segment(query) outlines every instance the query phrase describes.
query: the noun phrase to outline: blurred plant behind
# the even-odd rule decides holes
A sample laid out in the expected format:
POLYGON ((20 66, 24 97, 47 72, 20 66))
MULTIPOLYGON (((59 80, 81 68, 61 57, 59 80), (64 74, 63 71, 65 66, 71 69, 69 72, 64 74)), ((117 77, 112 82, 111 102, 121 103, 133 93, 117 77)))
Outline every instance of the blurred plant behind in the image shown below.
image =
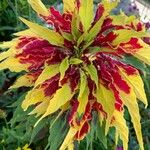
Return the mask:
MULTIPOLYGON (((59 141, 61 135, 63 137, 67 130, 68 129, 64 130, 64 118, 60 118, 55 122, 55 126, 52 126, 49 131, 49 124, 54 121, 53 118, 43 121, 35 129, 34 126, 36 119, 32 116, 27 115, 30 110, 24 112, 21 107, 21 103, 28 89, 26 88, 20 88, 15 90, 11 90, 7 89, 13 84, 15 80, 19 75, 15 73, 11 73, 7 70, 0 72, 0 150, 14 150, 18 147, 23 147, 25 144, 30 143, 32 148, 38 150, 43 150, 46 145, 48 150, 50 143, 51 145, 51 150, 57 150, 57 148, 62 141, 59 141), (48 136, 50 131, 50 136, 48 136)), ((26 0, 0 0, 0 41, 6 41, 12 39, 14 33, 21 30, 25 28, 25 27, 18 18, 20 16, 39 23, 42 23, 40 19, 35 15, 35 13, 28 4, 26 0)), ((78 149, 82 150, 87 149, 94 150, 98 149, 105 150, 111 150, 115 149, 115 144, 113 134, 113 130, 109 133, 108 142, 104 136, 103 127, 95 127, 93 123, 92 128, 92 130, 84 141, 80 143, 78 149), (97 135, 93 135, 95 131, 97 131, 97 135)), ((140 62, 136 59, 132 57, 129 57, 124 60, 125 61, 141 70, 141 74, 145 83, 145 88, 149 102, 150 100, 150 67, 147 66, 140 62)), ((145 150, 150 150, 150 105, 147 110, 144 110, 143 105, 140 105, 141 109, 143 134, 145 145, 145 150)), ((137 150, 139 148, 135 137, 135 133, 133 129, 132 125, 130 121, 127 122, 130 127, 130 149, 137 150)), ((42 0, 48 6, 52 5, 56 7, 61 10, 62 8, 61 0, 42 0)), ((129 6, 130 0, 124 0, 120 6, 118 10, 126 7, 124 5, 129 6)), ((127 120, 130 120, 130 117, 128 113, 126 113, 127 120)), ((98 4, 98 0, 94 1, 98 4)), ((117 13, 120 12, 116 10, 117 13)), ((97 120, 95 116, 95 121, 97 120)))

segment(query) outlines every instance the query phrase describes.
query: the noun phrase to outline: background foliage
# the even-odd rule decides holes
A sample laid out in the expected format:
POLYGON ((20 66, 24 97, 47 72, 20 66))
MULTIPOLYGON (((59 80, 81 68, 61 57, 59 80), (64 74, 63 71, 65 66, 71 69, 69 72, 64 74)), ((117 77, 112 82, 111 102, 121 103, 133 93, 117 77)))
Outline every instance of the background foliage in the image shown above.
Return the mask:
MULTIPOLYGON (((30 147, 36 150, 43 150, 44 148, 52 150, 57 150, 62 141, 61 140, 66 134, 68 129, 65 125, 65 120, 63 115, 56 121, 54 120, 55 116, 51 117, 53 118, 43 120, 35 129, 34 125, 37 120, 32 116, 27 115, 30 110, 26 112, 23 111, 20 105, 28 89, 26 88, 20 88, 16 90, 8 90, 9 86, 13 84, 15 80, 19 75, 14 73, 10 73, 8 70, 0 71, 0 150, 14 150, 19 147, 23 147, 26 143, 30 144, 30 147)), ((26 0, 0 0, 0 41, 12 40, 13 36, 13 33, 21 30, 26 27, 18 20, 19 15, 30 20, 34 20, 40 23, 42 22, 36 16, 34 12, 28 4, 26 0)), ((101 126, 96 126, 92 123, 91 131, 88 135, 86 139, 84 139, 76 149, 83 150, 85 149, 90 150, 107 150, 112 150, 116 148, 114 140, 114 133, 113 128, 110 132, 107 139, 104 135, 103 125, 101 126)), ((145 88, 147 95, 148 100, 150 101, 150 68, 132 57, 127 57, 124 61, 137 67, 140 71, 142 76, 145 83, 145 88)), ((140 108, 142 117, 141 124, 142 122, 143 135, 145 146, 145 150, 150 150, 150 105, 146 111, 141 103, 140 108)), ((130 128, 130 149, 137 150, 138 148, 134 130, 130 121, 127 121, 130 128)), ((53 5, 61 10, 62 8, 61 0, 44 0, 44 3, 48 5, 48 6, 53 5)), ((121 7, 125 8, 125 4, 128 8, 131 1, 126 0, 126 3, 121 3, 119 7, 120 9, 121 7)), ((126 111, 126 119, 130 120, 130 115, 126 111)), ((95 114, 94 122, 98 121, 95 114)), ((120 144, 117 148, 121 150, 121 141, 120 144)), ((113 12, 118 14, 118 8, 113 12)), ((94 2, 98 4, 98 0, 94 2)))

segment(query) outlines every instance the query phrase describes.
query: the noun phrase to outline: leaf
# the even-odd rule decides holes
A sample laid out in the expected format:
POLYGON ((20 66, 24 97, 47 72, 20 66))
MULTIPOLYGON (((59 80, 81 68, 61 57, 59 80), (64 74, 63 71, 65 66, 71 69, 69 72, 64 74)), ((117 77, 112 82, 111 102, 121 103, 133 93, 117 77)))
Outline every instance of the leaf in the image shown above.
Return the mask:
MULTIPOLYGON (((35 107, 35 109, 28 114, 31 115, 36 114, 36 117, 38 117, 42 115, 46 112, 46 108, 47 109, 50 102, 50 98, 47 98, 43 99, 43 100, 39 105, 35 107)), ((36 127, 37 124, 33 125, 36 127)))
POLYGON ((25 99, 22 104, 22 108, 25 110, 27 110, 28 107, 37 103, 41 102, 47 98, 45 97, 43 89, 34 89, 30 91, 29 91, 25 98, 25 99))
POLYGON ((66 84, 61 87, 63 88, 58 89, 56 92, 56 93, 52 99, 51 99, 47 109, 46 110, 45 114, 38 120, 35 126, 39 123, 38 122, 47 116, 50 115, 55 112, 58 111, 61 107, 62 106, 65 104, 69 101, 70 101, 74 94, 74 93, 71 92, 71 89, 69 85, 67 84, 66 84))
MULTIPOLYGON (((62 116, 58 118, 58 119, 54 124, 51 129, 51 127, 50 126, 49 131, 48 144, 45 149, 45 150, 49 149, 47 150, 58 150, 64 139, 68 131, 68 127, 67 125, 66 118, 64 118, 63 114, 62 116)), ((55 118, 57 117, 55 114, 55 118)))
POLYGON ((135 57, 147 64, 150 65, 150 48, 148 47, 144 48, 142 48, 137 51, 134 55, 135 57))
POLYGON ((85 32, 88 31, 88 30, 91 26, 92 21, 93 23, 94 15, 94 9, 93 0, 82 0, 80 3, 79 14, 83 27, 85 32))
POLYGON ((60 30, 61 34, 63 37, 65 39, 69 41, 73 41, 73 37, 72 34, 65 32, 64 32, 60 30))
POLYGON ((59 65, 57 64, 55 65, 49 65, 51 66, 46 65, 44 69, 36 81, 34 86, 36 87, 37 86, 41 84, 45 81, 51 78, 57 74, 59 73, 59 65))
POLYGON ((15 72, 28 71, 27 67, 28 69, 28 65, 26 64, 21 64, 18 59, 13 57, 10 57, 6 59, 0 63, 0 70, 8 69, 13 72, 15 72))
POLYGON ((58 33, 53 30, 51 30, 45 27, 39 25, 35 23, 29 21, 23 18, 20 18, 20 20, 28 26, 32 31, 34 33, 41 38, 42 38, 48 41, 52 44, 59 46, 63 46, 64 42, 64 38, 58 33))
POLYGON ((136 38, 140 38, 145 36, 145 33, 143 32, 138 32, 134 30, 122 29, 120 30, 114 31, 115 34, 118 35, 117 38, 115 38, 112 44, 116 46, 120 45, 119 44, 128 42, 131 38, 136 37, 136 38))
POLYGON ((136 98, 136 96, 131 85, 130 84, 130 83, 127 84, 131 86, 130 87, 131 89, 130 94, 126 94, 120 91, 120 94, 125 105, 128 109, 129 113, 130 113, 132 122, 136 133, 137 137, 141 150, 144 150, 143 143, 142 135, 141 130, 140 118, 139 109, 136 98))
POLYGON ((78 98, 79 104, 77 112, 80 114, 78 115, 80 115, 85 112, 85 109, 88 102, 89 91, 88 86, 87 79, 85 74, 81 69, 80 74, 80 89, 78 98))
POLYGON ((0 48, 5 49, 5 48, 9 48, 15 46, 17 43, 18 39, 17 38, 15 39, 11 40, 13 41, 4 42, 0 44, 0 48))
POLYGON ((120 137, 120 138, 123 142, 123 146, 124 150, 128 150, 128 139, 129 133, 128 128, 126 124, 126 122, 123 116, 123 112, 120 112, 116 110, 114 112, 115 121, 114 119, 113 126, 115 126, 117 134, 118 133, 120 137))
POLYGON ((28 0, 28 2, 36 12, 40 15, 46 16, 50 16, 50 13, 43 3, 42 4, 41 0, 28 0))
POLYGON ((81 35, 81 32, 79 31, 80 27, 80 18, 78 13, 76 9, 75 9, 72 17, 71 26, 71 32, 75 41, 77 41, 81 35))
POLYGON ((84 62, 80 59, 76 58, 71 58, 70 60, 70 64, 75 64, 75 65, 83 63, 84 62))
POLYGON ((90 75, 91 81, 92 79, 95 83, 98 89, 98 86, 99 82, 97 70, 95 66, 91 63, 91 64, 86 66, 86 68, 85 68, 88 73, 90 75))
POLYGON ((64 8, 64 12, 74 12, 74 10, 76 6, 75 3, 76 5, 76 1, 74 0, 63 0, 64 8))
POLYGON ((33 79, 30 75, 30 78, 28 75, 24 75, 20 77, 15 81, 15 83, 8 89, 13 89, 25 86, 26 87, 32 87, 34 85, 33 80, 33 79))
POLYGON ((30 140, 30 144, 31 143, 35 140, 36 137, 42 129, 46 126, 48 121, 46 120, 48 119, 43 119, 43 121, 41 122, 34 128, 33 129, 30 140))
POLYGON ((94 40, 94 39, 99 32, 100 32, 101 28, 102 25, 107 16, 108 14, 109 16, 110 11, 118 5, 118 2, 112 2, 110 3, 109 1, 105 0, 103 0, 102 3, 104 7, 104 12, 102 16, 95 24, 90 30, 87 35, 86 34, 84 41, 85 39, 86 43, 90 42, 90 41, 94 40))
POLYGON ((104 110, 107 114, 108 116, 106 117, 108 117, 106 121, 105 135, 106 133, 107 135, 110 125, 110 124, 114 110, 115 110, 115 99, 113 93, 110 89, 108 89, 101 84, 100 83, 100 87, 96 90, 96 94, 95 95, 97 99, 98 102, 102 105, 104 110))
POLYGON ((72 143, 74 137, 77 131, 77 129, 72 127, 70 127, 69 131, 64 141, 59 150, 66 150, 66 149, 70 144, 71 143, 72 143))
POLYGON ((67 71, 69 67, 69 61, 67 56, 65 59, 64 58, 60 65, 59 69, 60 73, 60 81, 64 78, 66 70, 67 71))
POLYGON ((15 49, 11 48, 10 49, 1 53, 0 54, 0 61, 1 61, 9 57, 12 57, 15 53, 14 54, 14 50, 15 49))
POLYGON ((121 73, 124 78, 131 84, 138 99, 142 101, 145 105, 146 108, 148 104, 144 88, 144 86, 141 76, 140 78, 140 74, 138 73, 135 75, 128 75, 122 70, 120 70, 121 73))
POLYGON ((13 35, 18 36, 29 36, 27 35, 34 36, 38 36, 34 33, 33 33, 31 29, 25 29, 27 30, 20 31, 13 34, 13 35))

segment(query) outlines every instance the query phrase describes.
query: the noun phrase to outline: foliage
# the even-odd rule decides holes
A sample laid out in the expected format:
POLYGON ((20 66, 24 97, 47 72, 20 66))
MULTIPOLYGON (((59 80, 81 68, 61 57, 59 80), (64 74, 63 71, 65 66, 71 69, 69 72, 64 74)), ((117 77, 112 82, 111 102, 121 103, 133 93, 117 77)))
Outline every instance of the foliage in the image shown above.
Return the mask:
MULTIPOLYGON (((4 114, 2 124, 3 124, 2 131, 0 135, 1 141, 1 147, 7 149, 15 149, 19 147, 23 147, 28 142, 32 148, 37 149, 44 149, 44 148, 52 150, 57 149, 60 147, 69 130, 70 125, 68 125, 67 121, 66 116, 70 115, 70 111, 65 111, 70 107, 74 106, 76 104, 72 104, 72 106, 67 106, 70 104, 65 104, 65 100, 70 99, 72 95, 67 85, 63 86, 63 82, 61 80, 65 78, 67 71, 71 64, 76 65, 82 65, 85 60, 80 58, 81 53, 77 53, 76 58, 65 57, 60 64, 60 67, 55 66, 51 65, 46 65, 45 68, 40 75, 35 83, 35 89, 44 82, 46 86, 49 84, 46 80, 55 75, 60 71, 61 76, 59 84, 63 87, 57 91, 57 95, 51 100, 53 100, 51 106, 54 102, 54 107, 49 106, 48 112, 44 113, 40 110, 40 111, 33 106, 28 108, 29 105, 35 104, 34 100, 38 101, 37 97, 41 96, 43 98, 41 91, 36 91, 32 90, 32 93, 24 93, 31 88, 27 88, 23 87, 16 89, 6 91, 10 86, 15 81, 17 77, 16 73, 11 73, 6 70, 3 72, 1 72, 1 76, 2 96, 0 100, 1 106, 3 110, 7 111, 8 116, 6 117, 4 114), (55 103, 62 95, 64 92, 64 101, 60 101, 59 106, 56 107, 55 103), (56 110, 61 106, 63 106, 60 112, 51 114, 51 117, 45 117, 56 110), (41 119, 40 114, 44 114, 42 117, 42 121, 37 124, 37 120, 41 119), (33 115, 36 111, 37 114, 37 118, 33 115), (23 111, 22 107, 27 110, 28 111, 23 111), (24 99, 28 101, 24 103, 24 99), (47 70, 54 70, 51 72, 47 70), (10 120, 8 123, 6 119, 10 120), (30 116, 28 115, 30 111, 30 116), (5 106, 9 106, 8 108, 5 106), (14 103, 12 102, 17 101, 14 103)), ((115 133, 114 129, 110 130, 106 138, 105 134, 107 122, 109 120, 99 123, 99 114, 95 112, 92 112, 92 119, 88 122, 91 129, 84 140, 79 144, 75 140, 75 147, 79 149, 100 149, 113 149, 117 146, 114 139, 115 133)), ((11 13, 6 16, 2 22, 9 25, 7 21, 6 18, 11 18, 12 22, 11 21, 10 26, 15 27, 15 29, 10 28, 6 28, 7 30, 10 29, 11 32, 16 32, 25 27, 20 21, 16 20, 19 14, 29 20, 34 20, 40 24, 43 24, 39 18, 35 17, 35 13, 30 13, 32 12, 30 6, 24 1, 17 1, 17 6, 15 1, 11 1, 11 3, 7 3, 9 1, 2 0, 1 15, 4 16, 11 10, 11 13), (14 6, 18 8, 13 11, 14 6), (13 16, 9 15, 13 13, 13 16)), ((52 44, 61 46, 65 40, 72 41, 72 36, 70 40, 70 35, 62 29, 60 32, 64 39, 51 31, 52 36, 47 37, 47 36, 44 32, 49 32, 47 29, 22 19, 32 30, 36 36, 39 36, 47 40, 52 44), (57 38, 53 38, 54 35, 57 38)), ((97 69, 93 63, 88 64, 90 65, 83 64, 87 73, 81 71, 80 74, 81 78, 80 89, 78 89, 79 95, 79 101, 82 102, 82 98, 86 104, 87 97, 86 94, 89 93, 87 86, 87 76, 96 83, 94 83, 98 88, 98 77, 96 69, 97 69)), ((150 96, 149 91, 150 87, 149 82, 149 67, 141 62, 137 58, 130 56, 121 61, 127 64, 130 64, 140 70, 140 73, 145 83, 145 89, 148 98, 150 96)), ((134 132, 128 111, 125 110, 125 116, 127 123, 130 128, 130 134, 131 138, 129 147, 133 148, 138 149, 138 147, 135 136, 135 132, 134 132)), ((96 36, 95 29, 87 37, 83 34, 85 36, 80 36, 79 40, 77 41, 78 45, 82 46, 86 50, 90 46, 93 41, 88 40, 96 36), (82 44, 83 40, 88 42, 85 46, 85 48, 82 44)), ((149 109, 144 110, 144 106, 140 104, 142 119, 142 125, 144 130, 149 124, 149 109)), ((96 96, 98 97, 103 97, 103 102, 100 98, 99 101, 102 105, 111 118, 112 116, 110 109, 113 109, 113 107, 107 110, 107 104, 105 107, 105 94, 101 93, 101 94, 96 96)), ((145 149, 149 149, 149 128, 143 131, 145 145, 145 149)), ((89 20, 87 21, 85 17, 82 18, 81 21, 85 27, 84 30, 87 31, 90 25, 92 16, 88 16, 89 20)), ((1 35, 4 40, 11 38, 6 36, 10 32, 1 32, 1 35)), ((30 82, 25 81, 23 86, 28 85, 32 86, 32 75, 28 78, 30 78, 30 82)), ((108 93, 108 98, 112 93, 106 89, 101 84, 101 87, 104 91, 104 93, 108 93)), ((80 109, 79 114, 84 114, 83 109, 85 109, 85 104, 82 104, 80 109)), ((114 42, 119 43, 131 37, 127 37, 124 39, 119 39, 114 42)), ((85 7, 79 14, 79 15, 83 16, 85 7)), ((79 38, 75 36, 81 33, 77 33, 73 34, 74 38, 77 39, 79 38)), ((121 118, 120 114, 115 112, 115 115, 121 118)), ((19 74, 24 76, 24 71, 19 74)), ((78 51, 79 51, 78 47, 73 47, 78 51)), ((42 107, 45 109, 44 105, 49 103, 44 103, 42 107)), ((119 145, 123 145, 121 141, 119 141, 119 145)), ((120 122, 116 122, 116 128, 119 123, 120 122)), ((46 102, 49 100, 45 98, 44 101, 46 102)), ((57 77, 53 79, 57 82, 57 77)), ((120 137, 123 135, 120 131, 120 137)), ((48 4, 46 0, 44 4, 48 4)), ((75 33, 79 31, 74 30, 75 33)), ((132 111, 133 115, 132 118, 135 114, 132 111)), ((88 11, 91 10, 87 7, 88 11)), ((136 57, 141 58, 139 55, 136 57)), ((82 115, 78 118, 81 119, 82 115)), ((71 143, 69 146, 72 147, 71 143)))

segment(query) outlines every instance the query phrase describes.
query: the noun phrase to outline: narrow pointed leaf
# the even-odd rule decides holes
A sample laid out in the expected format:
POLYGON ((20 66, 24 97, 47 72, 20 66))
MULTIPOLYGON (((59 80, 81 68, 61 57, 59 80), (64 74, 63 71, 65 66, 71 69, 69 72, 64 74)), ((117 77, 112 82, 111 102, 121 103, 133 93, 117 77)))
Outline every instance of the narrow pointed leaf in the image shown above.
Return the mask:
POLYGON ((22 22, 24 22, 32 31, 34 33, 38 36, 48 41, 52 44, 59 46, 63 46, 64 42, 64 38, 58 33, 53 30, 51 30, 45 27, 43 27, 35 23, 29 21, 23 18, 20 18, 22 22))
POLYGON ((65 74, 65 73, 69 67, 69 61, 67 56, 65 59, 64 58, 60 65, 59 69, 60 73, 60 81, 64 78, 65 74))
POLYGON ((28 0, 28 2, 31 6, 39 15, 48 16, 50 15, 50 13, 43 3, 42 2, 41 0, 28 0))
POLYGON ((90 27, 94 17, 94 9, 93 0, 82 0, 80 5, 81 5, 79 10, 79 14, 81 21, 83 25, 84 30, 87 31, 90 27))

